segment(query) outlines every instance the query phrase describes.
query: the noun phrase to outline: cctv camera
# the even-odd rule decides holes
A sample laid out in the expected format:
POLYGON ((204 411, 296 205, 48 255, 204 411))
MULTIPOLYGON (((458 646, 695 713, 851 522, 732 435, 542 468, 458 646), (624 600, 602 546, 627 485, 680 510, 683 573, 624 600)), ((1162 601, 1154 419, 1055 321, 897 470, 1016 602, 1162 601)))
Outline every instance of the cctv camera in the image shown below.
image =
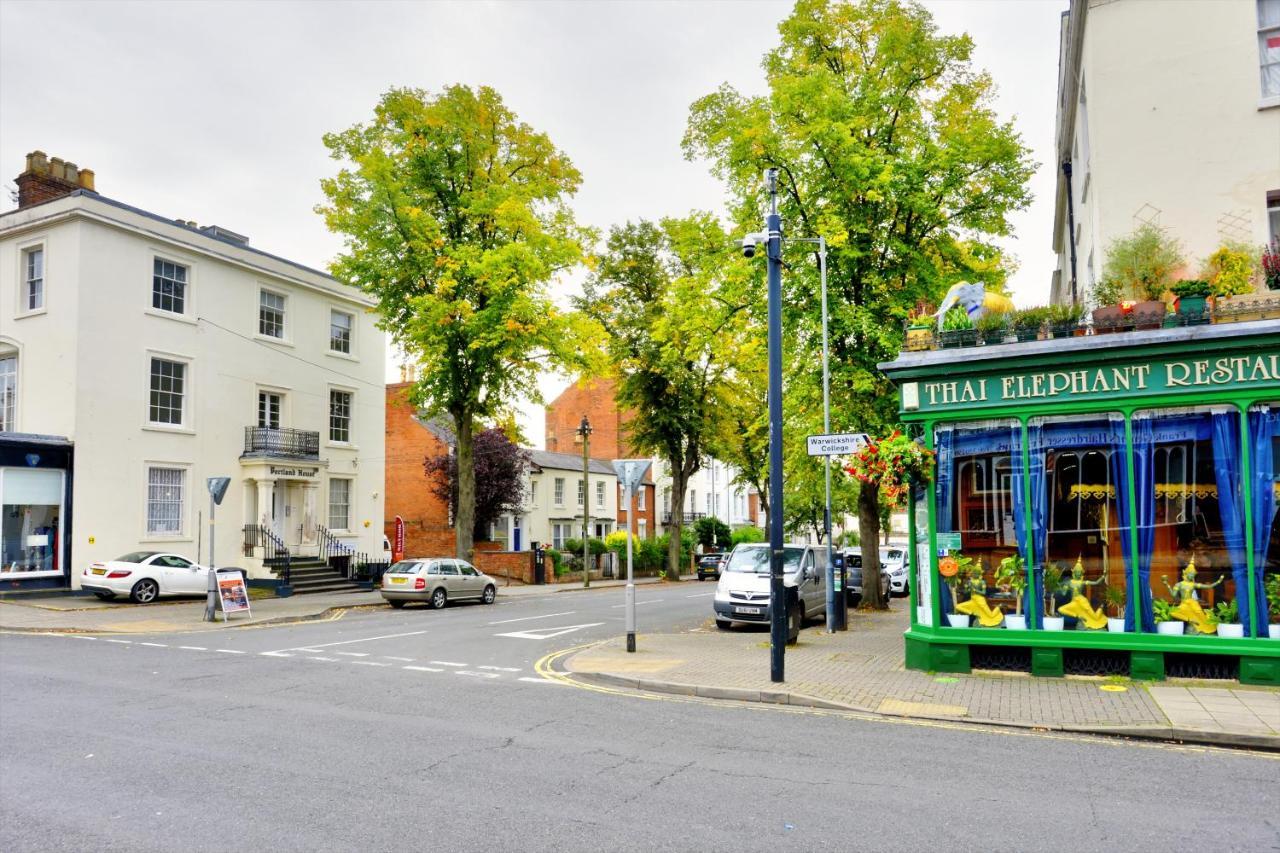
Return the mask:
POLYGON ((742 245, 742 251, 744 258, 753 258, 756 251, 757 243, 756 235, 750 234, 743 238, 742 245))

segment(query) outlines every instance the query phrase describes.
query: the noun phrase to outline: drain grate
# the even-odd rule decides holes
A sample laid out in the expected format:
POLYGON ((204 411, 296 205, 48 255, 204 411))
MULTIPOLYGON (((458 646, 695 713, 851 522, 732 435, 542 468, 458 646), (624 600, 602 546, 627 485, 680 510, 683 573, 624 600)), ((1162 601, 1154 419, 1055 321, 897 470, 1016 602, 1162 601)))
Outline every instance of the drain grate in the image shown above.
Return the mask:
POLYGON ((970 665, 972 669, 1019 672, 1029 672, 1031 668, 1031 653, 1029 648, 974 645, 970 647, 970 665))
POLYGON ((1239 658, 1231 656, 1179 653, 1165 653, 1165 677, 1176 678, 1238 680, 1239 676, 1239 658))
POLYGON ((1063 662, 1064 674, 1071 675, 1105 676, 1116 675, 1128 675, 1130 670, 1130 656, 1128 652, 1096 649, 1063 649, 1063 662))

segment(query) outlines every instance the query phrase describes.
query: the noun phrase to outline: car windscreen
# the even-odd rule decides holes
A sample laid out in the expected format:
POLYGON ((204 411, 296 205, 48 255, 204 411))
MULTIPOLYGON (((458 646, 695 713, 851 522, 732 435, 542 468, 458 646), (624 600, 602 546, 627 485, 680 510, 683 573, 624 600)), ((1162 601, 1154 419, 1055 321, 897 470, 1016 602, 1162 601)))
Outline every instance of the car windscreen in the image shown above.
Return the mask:
MULTIPOLYGON (((724 570, 730 572, 739 572, 761 574, 768 574, 770 570, 769 561, 769 546, 757 546, 759 547, 741 548, 735 549, 730 556, 724 570)), ((784 573, 795 573, 799 567, 803 554, 803 548, 792 548, 788 547, 784 549, 783 569, 784 573)))
POLYGON ((895 561, 900 559, 904 556, 902 550, 892 549, 888 549, 881 551, 881 560, 890 560, 895 561))
POLYGON ((846 566, 850 568, 861 568, 862 564, 862 558, 860 554, 851 554, 846 556, 846 566))
POLYGON ((401 561, 392 565, 386 572, 386 574, 416 574, 420 565, 418 561, 401 561))
POLYGON ((130 552, 116 559, 117 562, 132 563, 141 563, 158 553, 154 552, 138 551, 140 552, 130 552))

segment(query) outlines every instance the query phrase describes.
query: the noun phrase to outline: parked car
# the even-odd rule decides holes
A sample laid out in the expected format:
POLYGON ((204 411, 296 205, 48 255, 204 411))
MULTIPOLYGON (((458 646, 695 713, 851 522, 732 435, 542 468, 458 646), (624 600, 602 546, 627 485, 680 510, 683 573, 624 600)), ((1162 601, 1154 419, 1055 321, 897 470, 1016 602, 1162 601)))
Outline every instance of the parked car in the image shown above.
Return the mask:
POLYGON ((432 608, 441 609, 451 600, 478 600, 486 604, 493 604, 496 598, 497 581, 465 561, 448 558, 415 558, 396 562, 382 576, 381 596, 394 608, 400 608, 410 601, 428 602, 432 608))
POLYGON ((909 585, 907 553, 904 548, 892 545, 880 548, 879 555, 882 568, 888 573, 890 580, 890 589, 892 594, 904 596, 909 594, 909 585))
POLYGON ((207 593, 209 568, 194 562, 176 553, 143 551, 126 553, 115 560, 92 563, 84 569, 80 585, 103 601, 125 595, 136 604, 147 604, 162 596, 203 595, 207 593))
POLYGON ((724 561, 727 559, 727 555, 723 553, 708 553, 700 556, 697 561, 697 576, 699 581, 705 580, 708 576, 719 579, 724 561))
MULTIPOLYGON (((714 599, 716 628, 728 629, 733 622, 770 623, 770 551, 767 543, 744 543, 736 546, 723 564, 714 599)), ((795 598, 789 606, 788 619, 788 642, 796 641, 804 620, 825 615, 825 578, 826 556, 825 548, 808 545, 784 545, 783 584, 795 598)))
MULTIPOLYGON (((861 602, 863 594, 863 578, 861 549, 857 547, 843 549, 843 557, 846 569, 846 593, 848 605, 852 607, 857 606, 861 602)), ((889 599, 891 588, 891 577, 882 563, 880 577, 881 598, 889 599)))

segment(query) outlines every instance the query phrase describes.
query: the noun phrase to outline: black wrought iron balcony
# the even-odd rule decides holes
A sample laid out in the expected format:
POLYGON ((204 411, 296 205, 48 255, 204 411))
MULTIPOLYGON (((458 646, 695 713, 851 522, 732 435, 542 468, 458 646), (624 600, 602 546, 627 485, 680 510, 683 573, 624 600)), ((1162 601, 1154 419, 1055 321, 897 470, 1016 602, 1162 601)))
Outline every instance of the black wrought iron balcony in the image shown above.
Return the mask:
MULTIPOLYGON (((685 512, 681 514, 682 524, 691 524, 707 515, 701 512, 685 512)), ((661 523, 665 526, 673 523, 673 513, 667 511, 662 514, 661 519, 661 523)))
POLYGON ((250 426, 245 428, 244 456, 257 456, 302 459, 319 459, 319 432, 293 429, 278 429, 250 426))

